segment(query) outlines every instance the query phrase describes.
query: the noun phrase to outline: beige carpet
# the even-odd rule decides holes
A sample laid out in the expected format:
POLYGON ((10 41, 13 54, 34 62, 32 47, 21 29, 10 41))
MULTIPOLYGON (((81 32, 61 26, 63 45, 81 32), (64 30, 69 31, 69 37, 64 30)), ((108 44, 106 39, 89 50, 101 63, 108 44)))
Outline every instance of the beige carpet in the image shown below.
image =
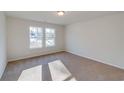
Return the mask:
POLYGON ((1 80, 4 81, 89 81, 94 80, 92 81, 108 80, 114 81, 112 80, 124 80, 124 70, 107 65, 94 61, 81 57, 74 55, 70 53, 64 52, 61 52, 57 53, 44 56, 42 56, 26 59, 13 62, 9 63, 8 64, 1 80))

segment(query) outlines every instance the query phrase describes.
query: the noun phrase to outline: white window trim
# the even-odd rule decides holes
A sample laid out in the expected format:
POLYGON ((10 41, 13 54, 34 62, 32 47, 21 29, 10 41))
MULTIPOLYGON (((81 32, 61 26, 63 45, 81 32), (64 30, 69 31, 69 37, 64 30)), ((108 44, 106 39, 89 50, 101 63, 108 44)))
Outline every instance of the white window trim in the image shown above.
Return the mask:
POLYGON ((38 49, 43 48, 43 35, 41 38, 41 46, 31 47, 31 35, 30 37, 31 31, 30 33, 31 30, 30 29, 31 27, 36 28, 41 28, 42 34, 43 32, 43 28, 41 27, 34 26, 30 26, 29 29, 29 48, 32 49, 38 49))
POLYGON ((45 35, 45 41, 44 39, 45 43, 45 47, 47 48, 51 48, 56 46, 56 30, 53 28, 46 27, 44 33, 45 33, 44 37, 45 35), (50 29, 54 30, 55 36, 54 37, 50 37, 54 39, 54 45, 52 46, 47 46, 46 41, 46 29, 50 29))
MULTIPOLYGON (((29 48, 34 50, 35 49, 49 48, 55 47, 56 45, 56 32, 55 28, 45 27, 34 26, 30 26, 29 29, 29 48), (41 42, 42 40, 42 44, 41 47, 33 47, 32 49, 30 44, 31 44, 30 38, 31 40, 30 33, 30 27, 39 28, 43 29, 42 30, 43 37, 42 35, 41 39, 42 38, 41 42), (53 29, 55 34, 55 37, 53 37, 54 41, 54 45, 52 46, 47 46, 46 43, 46 29, 53 29)), ((52 38, 52 37, 51 36, 51 38, 52 38)))

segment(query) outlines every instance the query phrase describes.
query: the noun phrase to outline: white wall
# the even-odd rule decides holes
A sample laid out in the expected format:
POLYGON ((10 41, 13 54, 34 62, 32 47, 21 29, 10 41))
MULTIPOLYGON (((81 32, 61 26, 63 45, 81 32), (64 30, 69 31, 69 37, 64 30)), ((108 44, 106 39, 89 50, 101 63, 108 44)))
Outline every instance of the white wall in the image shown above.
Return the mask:
POLYGON ((123 68, 124 70, 124 14, 114 14, 116 15, 107 16, 92 20, 86 22, 82 22, 74 24, 68 25, 66 28, 66 50, 72 53, 85 57, 108 64, 118 67, 123 68))
POLYGON ((41 22, 27 20, 11 17, 7 17, 7 24, 8 40, 8 59, 9 61, 16 60, 29 57, 41 55, 49 53, 57 52, 63 50, 64 50, 64 26, 57 25, 53 24, 45 24, 41 22), (56 30, 56 47, 50 48, 46 48, 34 49, 30 49, 29 46, 29 27, 31 26, 35 26, 44 27, 44 25, 48 27, 55 28, 56 30))
POLYGON ((0 12, 0 78, 1 78, 6 66, 7 62, 6 48, 6 25, 5 20, 6 22, 5 17, 5 16, 3 12, 0 12))

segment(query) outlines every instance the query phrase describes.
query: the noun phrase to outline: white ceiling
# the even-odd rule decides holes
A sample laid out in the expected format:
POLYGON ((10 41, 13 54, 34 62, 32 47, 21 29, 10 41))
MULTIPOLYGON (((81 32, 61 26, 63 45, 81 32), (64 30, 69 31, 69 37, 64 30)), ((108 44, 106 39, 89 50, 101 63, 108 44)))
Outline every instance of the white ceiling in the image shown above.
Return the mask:
POLYGON ((45 22, 57 24, 64 25, 66 25, 82 21, 87 21, 95 18, 109 15, 117 13, 120 13, 118 12, 111 12, 107 11, 109 12, 101 11, 66 11, 64 16, 57 16, 57 12, 55 11, 24 11, 26 12, 22 11, 17 11, 19 12, 15 11, 7 11, 9 12, 5 12, 7 16, 11 16, 21 18, 32 20, 45 22))

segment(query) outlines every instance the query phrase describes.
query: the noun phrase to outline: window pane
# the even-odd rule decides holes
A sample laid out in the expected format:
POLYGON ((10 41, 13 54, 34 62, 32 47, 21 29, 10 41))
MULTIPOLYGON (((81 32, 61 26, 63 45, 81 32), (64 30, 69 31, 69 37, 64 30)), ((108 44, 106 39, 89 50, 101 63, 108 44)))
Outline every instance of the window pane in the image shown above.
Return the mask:
POLYGON ((46 28, 45 31, 45 41, 46 47, 50 47, 55 46, 55 30, 54 29, 46 28))
POLYGON ((47 28, 45 32, 46 33, 46 37, 55 37, 55 30, 53 29, 49 29, 47 28))
POLYGON ((37 31, 37 36, 39 37, 43 37, 42 28, 38 28, 37 31))
POLYGON ((30 27, 30 48, 41 48, 42 46, 42 39, 43 33, 42 28, 36 27, 30 27))
POLYGON ((55 45, 55 41, 54 38, 46 38, 46 47, 54 46, 55 45))

